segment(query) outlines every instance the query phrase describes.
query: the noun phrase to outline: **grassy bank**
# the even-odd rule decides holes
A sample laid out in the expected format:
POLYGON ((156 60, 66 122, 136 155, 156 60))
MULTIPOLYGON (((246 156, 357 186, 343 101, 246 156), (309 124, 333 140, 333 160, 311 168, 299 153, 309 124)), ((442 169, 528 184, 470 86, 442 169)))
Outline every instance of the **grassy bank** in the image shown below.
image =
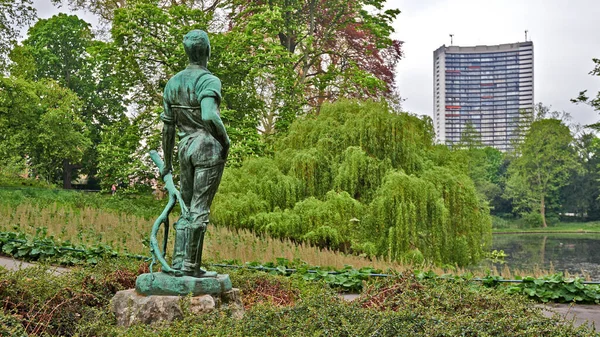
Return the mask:
MULTIPOLYGON (((117 252, 149 256, 148 237, 153 222, 164 206, 167 200, 155 200, 151 197, 127 196, 112 196, 59 190, 25 189, 0 189, 0 231, 21 232, 32 236, 42 232, 43 236, 51 237, 55 242, 86 246, 107 245, 117 252)), ((209 263, 219 263, 225 261, 240 263, 257 261, 263 263, 274 262, 279 258, 290 260, 301 260, 312 266, 324 266, 340 269, 347 265, 357 268, 370 267, 384 271, 390 269, 400 272, 418 269, 430 269, 441 275, 448 272, 461 274, 466 271, 455 266, 440 267, 407 262, 401 263, 346 254, 295 242, 256 235, 247 230, 232 230, 225 227, 217 227, 210 225, 205 242, 205 261, 209 263)), ((527 275, 540 276, 548 273, 538 270, 528 271, 512 270, 505 268, 498 270, 492 267, 491 274, 509 278, 515 275, 527 275)), ((475 272, 478 276, 485 276, 487 271, 482 270, 475 272)), ((173 248, 172 240, 168 247, 173 248)))
POLYGON ((234 285, 241 289, 246 312, 243 319, 237 320, 228 316, 227 312, 196 315, 187 312, 182 320, 169 324, 160 324, 153 326, 134 326, 128 329, 117 327, 114 316, 109 312, 109 301, 117 291, 133 287, 136 275, 147 267, 130 261, 113 261, 92 267, 78 268, 64 275, 53 275, 41 267, 12 272, 0 269, 0 335, 23 336, 27 333, 31 335, 108 336, 301 336, 569 336, 600 336, 585 327, 575 328, 571 323, 557 324, 557 319, 547 318, 526 298, 520 295, 512 295, 465 280, 416 279, 413 275, 366 282, 365 289, 359 298, 350 303, 341 300, 336 293, 321 283, 307 283, 301 278, 286 278, 262 273, 258 274, 245 271, 228 270, 234 285))
MULTIPOLYGON (((34 235, 42 229, 56 241, 91 246, 99 244, 105 244, 120 252, 145 255, 150 255, 147 244, 150 231, 155 215, 160 213, 166 201, 156 201, 149 199, 114 198, 109 196, 93 195, 68 191, 0 190, 0 231, 16 231, 34 235), (132 205, 126 212, 122 209, 132 205), (121 201, 126 205, 119 205, 121 201), (135 205, 138 200, 140 205, 135 205)), ((282 240, 258 236, 246 230, 232 230, 222 227, 215 227, 210 225, 205 241, 205 256, 209 261, 216 262, 231 260, 242 262, 257 261, 274 261, 278 258, 285 258, 289 260, 299 259, 315 266, 327 266, 338 268, 350 265, 356 268, 369 267, 384 270, 391 268, 400 271, 411 269, 413 266, 344 254, 303 244, 297 244, 289 240, 282 240)), ((168 247, 173 247, 172 240, 168 247)), ((440 268, 437 272, 444 273, 440 268)))
POLYGON ((493 233, 569 233, 600 233, 600 221, 580 222, 560 222, 550 225, 546 228, 538 227, 532 227, 528 226, 520 220, 507 220, 497 217, 493 217, 493 233))

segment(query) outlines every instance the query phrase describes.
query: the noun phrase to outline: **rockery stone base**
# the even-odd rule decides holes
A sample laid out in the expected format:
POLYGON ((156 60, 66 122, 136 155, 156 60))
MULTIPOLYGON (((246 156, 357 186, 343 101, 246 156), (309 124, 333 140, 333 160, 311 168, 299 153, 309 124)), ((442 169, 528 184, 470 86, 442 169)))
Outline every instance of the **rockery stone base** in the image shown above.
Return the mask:
MULTIPOLYGON (((181 296, 173 296, 155 295, 147 296, 140 294, 134 289, 118 291, 111 301, 111 310, 115 314, 118 325, 126 327, 135 324, 150 324, 162 321, 171 321, 183 317, 183 312, 182 308, 188 298, 181 296)), ((189 306, 185 305, 193 313, 198 314, 207 313, 214 310, 221 310, 228 311, 233 317, 242 318, 244 311, 239 289, 234 288, 220 294, 208 294, 191 297, 189 306)))

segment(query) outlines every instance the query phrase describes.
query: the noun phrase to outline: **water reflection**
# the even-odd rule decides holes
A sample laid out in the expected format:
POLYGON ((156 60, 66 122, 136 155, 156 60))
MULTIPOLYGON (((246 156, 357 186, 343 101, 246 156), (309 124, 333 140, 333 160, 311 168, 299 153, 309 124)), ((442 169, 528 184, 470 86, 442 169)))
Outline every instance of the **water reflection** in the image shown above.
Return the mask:
MULTIPOLYGON (((533 270, 537 268, 549 270, 552 266, 556 272, 567 271, 572 274, 589 274, 592 279, 600 281, 600 234, 496 234, 493 238, 492 249, 503 250, 509 256, 504 260, 511 270, 533 270)), ((503 268, 501 264, 493 264, 498 268, 503 268)))

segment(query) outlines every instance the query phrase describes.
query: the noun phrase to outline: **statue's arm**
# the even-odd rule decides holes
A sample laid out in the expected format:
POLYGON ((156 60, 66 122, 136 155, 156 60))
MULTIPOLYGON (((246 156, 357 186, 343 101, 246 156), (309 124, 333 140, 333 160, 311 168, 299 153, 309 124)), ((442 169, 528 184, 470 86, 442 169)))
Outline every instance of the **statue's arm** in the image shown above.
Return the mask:
POLYGON ((172 161, 175 142, 175 125, 172 111, 168 103, 164 101, 164 113, 160 116, 164 123, 162 134, 162 144, 164 155, 164 166, 161 175, 163 177, 172 171, 172 161))
POLYGON ((220 117, 218 99, 212 96, 208 96, 203 98, 201 102, 202 120, 211 124, 212 124, 213 135, 221 144, 226 154, 229 151, 230 141, 228 136, 224 125, 220 117))

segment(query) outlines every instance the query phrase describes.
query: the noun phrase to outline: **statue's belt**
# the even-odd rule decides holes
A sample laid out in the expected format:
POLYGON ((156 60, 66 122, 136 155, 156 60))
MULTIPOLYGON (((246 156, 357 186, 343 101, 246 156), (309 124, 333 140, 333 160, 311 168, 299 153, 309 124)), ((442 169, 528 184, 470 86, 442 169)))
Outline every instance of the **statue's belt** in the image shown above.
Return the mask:
POLYGON ((171 108, 179 108, 191 110, 201 110, 201 108, 200 106, 192 107, 194 106, 177 105, 170 105, 171 108))

